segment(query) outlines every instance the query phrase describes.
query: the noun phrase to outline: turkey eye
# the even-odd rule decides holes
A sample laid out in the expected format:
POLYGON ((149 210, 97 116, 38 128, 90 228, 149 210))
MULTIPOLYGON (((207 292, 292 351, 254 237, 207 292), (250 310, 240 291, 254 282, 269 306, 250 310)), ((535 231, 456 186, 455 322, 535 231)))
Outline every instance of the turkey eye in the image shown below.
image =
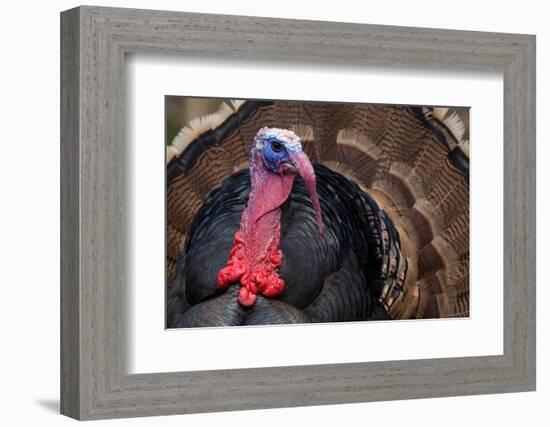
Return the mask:
POLYGON ((274 152, 280 152, 282 149, 283 148, 281 143, 276 141, 274 141, 271 143, 271 147, 274 152))

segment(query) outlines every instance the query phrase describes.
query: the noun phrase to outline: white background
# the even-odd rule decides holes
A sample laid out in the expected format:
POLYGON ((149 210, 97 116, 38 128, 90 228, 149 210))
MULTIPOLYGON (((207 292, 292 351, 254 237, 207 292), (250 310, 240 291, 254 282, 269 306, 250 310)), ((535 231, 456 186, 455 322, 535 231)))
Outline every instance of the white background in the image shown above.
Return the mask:
MULTIPOLYGON (((0 157, 1 207, 0 211, 1 283, 3 291, 1 302, 2 347, 0 353, 3 370, 0 389, 2 406, 0 416, 3 425, 66 425, 73 421, 58 415, 59 351, 59 87, 59 11, 79 4, 69 1, 3 3, 1 28, 2 51, 0 105, 2 152, 0 157)), ((158 1, 96 1, 104 5, 250 15, 493 31, 537 33, 538 79, 537 121, 538 125, 538 261, 538 392, 526 393, 298 408, 109 421, 109 425, 240 425, 244 424, 295 425, 302 423, 331 426, 338 424, 362 425, 377 424, 420 426, 462 426, 481 423, 503 426, 532 425, 549 425, 550 375, 547 362, 550 337, 548 330, 549 315, 543 304, 550 294, 544 286, 549 274, 542 270, 549 252, 542 244, 549 239, 548 223, 540 219, 549 216, 548 187, 544 185, 550 178, 544 163, 550 160, 544 142, 549 140, 548 125, 542 121, 550 115, 548 84, 550 65, 548 14, 541 1, 487 2, 474 1, 446 2, 425 0, 421 2, 400 1, 370 2, 347 1, 325 2, 208 0, 158 1)))
POLYGON ((502 275, 503 179, 502 142, 503 86, 501 73, 452 72, 365 67, 351 71, 343 67, 324 68, 316 66, 295 68, 285 65, 247 61, 236 62, 169 58, 147 55, 134 55, 127 59, 129 148, 132 168, 129 216, 127 220, 131 223, 130 268, 132 275, 129 285, 130 316, 127 322, 131 329, 129 351, 131 373, 243 368, 467 356, 502 354, 502 275), (158 142, 163 140, 165 123, 164 106, 166 94, 229 97, 237 93, 244 98, 271 98, 402 104, 470 106, 471 132, 471 259, 470 292, 472 304, 470 318, 390 322, 353 322, 342 324, 293 325, 258 327, 164 330, 164 201, 164 151, 158 142), (262 355, 249 351, 249 342, 262 349, 262 355), (165 358, 175 352, 179 357, 165 358), (205 348, 209 351, 189 351, 205 348))

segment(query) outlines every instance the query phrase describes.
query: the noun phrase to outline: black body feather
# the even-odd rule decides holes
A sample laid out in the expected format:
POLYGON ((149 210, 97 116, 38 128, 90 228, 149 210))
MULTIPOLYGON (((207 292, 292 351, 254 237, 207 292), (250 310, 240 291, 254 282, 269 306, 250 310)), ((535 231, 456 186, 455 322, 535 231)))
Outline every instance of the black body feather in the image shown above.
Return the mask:
POLYGON ((259 296, 254 307, 244 308, 237 302, 238 283, 225 290, 218 289, 216 282, 218 271, 225 266, 250 192, 250 179, 248 170, 239 171, 227 179, 220 188, 213 190, 195 216, 183 251, 178 262, 175 281, 168 291, 167 327, 172 328, 183 327, 345 321, 353 321, 388 318, 385 310, 378 304, 385 285, 396 282, 398 272, 406 268, 406 260, 400 256, 399 236, 390 219, 369 195, 345 177, 322 165, 315 165, 317 187, 325 228, 323 235, 318 232, 314 211, 303 181, 297 176, 290 196, 282 207, 280 248, 283 252, 283 263, 279 272, 287 287, 282 294, 272 299, 259 296))

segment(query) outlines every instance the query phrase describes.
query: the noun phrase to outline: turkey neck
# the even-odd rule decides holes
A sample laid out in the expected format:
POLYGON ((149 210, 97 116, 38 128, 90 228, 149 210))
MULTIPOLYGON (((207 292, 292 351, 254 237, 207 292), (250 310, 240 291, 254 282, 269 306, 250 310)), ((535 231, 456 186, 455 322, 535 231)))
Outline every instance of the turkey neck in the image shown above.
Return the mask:
POLYGON ((268 170, 257 153, 256 158, 252 163, 250 179, 251 183, 250 194, 246 208, 241 218, 240 231, 244 248, 244 255, 251 271, 277 270, 282 264, 282 254, 279 248, 281 224, 281 206, 288 198, 292 189, 295 175, 290 173, 278 175, 268 170))
POLYGON ((248 260, 251 264, 260 263, 265 259, 272 248, 274 242, 278 243, 280 239, 280 230, 281 206, 288 198, 292 189, 295 175, 291 174, 285 174, 277 175, 267 170, 263 164, 252 168, 251 179, 251 190, 248 204, 241 218, 240 230, 243 236, 247 250, 248 260))
POLYGON ((225 288, 230 285, 240 282, 241 288, 239 292, 238 299, 241 305, 250 306, 254 304, 258 293, 268 297, 274 297, 283 292, 285 286, 283 281, 278 274, 278 270, 282 263, 282 253, 279 247, 280 233, 281 206, 288 198, 292 189, 295 175, 289 173, 277 174, 270 172, 263 163, 260 154, 255 152, 251 160, 251 189, 248 203, 242 215, 239 230, 235 235, 234 241, 227 266, 218 273, 218 287, 225 288))

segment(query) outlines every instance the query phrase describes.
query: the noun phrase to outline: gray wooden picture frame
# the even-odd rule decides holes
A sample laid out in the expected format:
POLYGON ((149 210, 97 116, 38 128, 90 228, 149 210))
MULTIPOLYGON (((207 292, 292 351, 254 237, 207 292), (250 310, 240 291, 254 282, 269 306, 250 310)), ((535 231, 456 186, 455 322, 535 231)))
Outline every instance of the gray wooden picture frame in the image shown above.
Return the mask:
POLYGON ((61 413, 79 419, 94 419, 329 404, 535 390, 535 36, 461 31, 157 11, 91 7, 84 6, 61 13, 61 413), (407 66, 455 70, 486 70, 504 73, 504 260, 503 355, 493 356, 282 367, 127 375, 126 370, 125 288, 128 266, 126 258, 126 181, 124 61, 127 53, 175 54, 184 56, 289 61, 300 63, 407 66))

